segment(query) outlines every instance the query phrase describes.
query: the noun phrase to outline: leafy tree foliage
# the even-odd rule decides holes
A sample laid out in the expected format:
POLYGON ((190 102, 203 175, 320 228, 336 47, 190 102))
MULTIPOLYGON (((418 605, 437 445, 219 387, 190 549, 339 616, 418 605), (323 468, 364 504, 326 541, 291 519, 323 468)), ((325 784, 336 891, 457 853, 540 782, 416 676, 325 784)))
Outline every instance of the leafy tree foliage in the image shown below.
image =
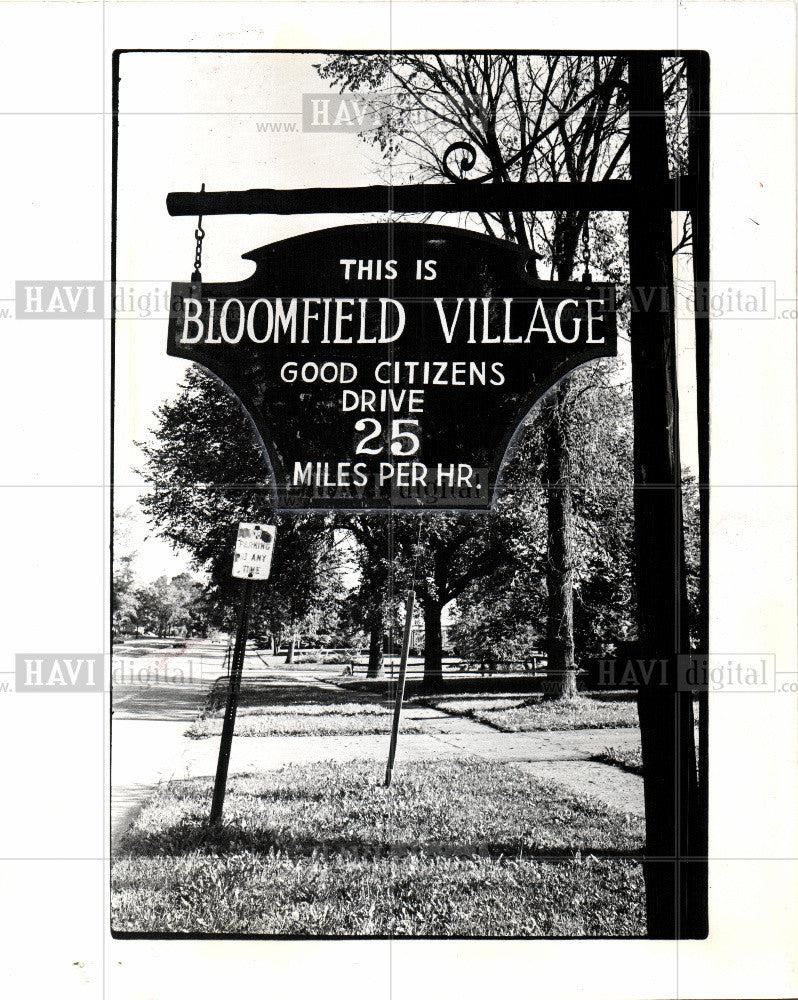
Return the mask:
MULTIPOLYGON (((633 537, 631 475, 630 469, 631 421, 628 386, 618 381, 618 371, 612 366, 591 369, 589 378, 571 379, 565 391, 569 396, 556 402, 562 406, 564 451, 569 459, 572 546, 568 567, 573 595, 573 661, 608 650, 617 640, 634 636, 633 537)), ((506 496, 518 503, 526 495, 529 513, 526 531, 526 557, 510 572, 503 570, 470 589, 456 604, 461 619, 456 629, 459 644, 481 659, 522 659, 530 652, 540 649, 552 632, 548 572, 549 542, 545 542, 551 490, 546 484, 550 414, 537 412, 529 419, 517 451, 504 476, 506 496)))
POLYGON ((114 635, 120 635, 135 629, 138 616, 138 600, 135 593, 135 576, 132 568, 133 556, 129 554, 115 555, 112 575, 111 602, 112 620, 114 635))
POLYGON ((355 539, 360 582, 348 595, 343 610, 351 630, 365 632, 368 638, 369 654, 367 673, 368 677, 379 677, 383 673, 386 632, 397 632, 399 602, 407 582, 403 563, 396 549, 392 523, 389 516, 380 513, 371 515, 340 515, 338 522, 355 539))
POLYGON ((115 636, 135 630, 138 610, 138 602, 135 592, 135 574, 133 568, 134 554, 130 546, 130 535, 131 513, 130 509, 114 511, 114 542, 111 593, 112 629, 115 636))
POLYGON ((138 607, 136 619, 137 630, 163 637, 176 634, 205 638, 214 622, 215 609, 204 584, 187 573, 182 573, 170 578, 164 575, 152 583, 136 590, 136 598, 138 607))
POLYGON ((459 655, 487 666, 490 672, 501 667, 504 660, 512 664, 529 659, 532 653, 540 651, 546 643, 545 584, 542 566, 544 554, 541 550, 536 561, 531 564, 504 567, 490 577, 473 584, 456 603, 456 619, 450 631, 452 642, 459 655))
POLYGON ((141 502, 160 536, 191 552, 195 565, 208 571, 211 587, 218 602, 227 608, 226 623, 232 628, 238 581, 230 577, 238 521, 262 521, 277 525, 277 538, 269 582, 257 588, 253 604, 253 629, 272 633, 277 643, 300 632, 311 634, 334 623, 340 580, 331 518, 321 515, 275 516, 265 465, 251 427, 238 402, 216 381, 198 369, 190 369, 176 399, 158 408, 154 442, 142 446, 147 461, 142 473, 152 490, 141 502))
POLYGON ((424 620, 425 644, 424 684, 433 689, 442 685, 442 612, 444 607, 461 595, 475 582, 489 577, 501 568, 519 564, 526 556, 525 528, 528 515, 525 505, 503 499, 490 513, 437 513, 427 516, 420 523, 417 515, 394 516, 393 527, 398 547, 410 569, 411 583, 418 596, 424 620))

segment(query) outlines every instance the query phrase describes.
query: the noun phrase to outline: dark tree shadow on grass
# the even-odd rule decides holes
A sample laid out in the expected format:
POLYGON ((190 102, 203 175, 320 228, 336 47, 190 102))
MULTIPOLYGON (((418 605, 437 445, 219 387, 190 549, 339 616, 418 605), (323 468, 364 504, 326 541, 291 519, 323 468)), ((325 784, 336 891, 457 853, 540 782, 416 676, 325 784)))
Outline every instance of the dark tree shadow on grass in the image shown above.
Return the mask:
POLYGON ((115 689, 114 696, 113 721, 132 720, 175 721, 193 721, 202 707, 206 692, 205 686, 197 683, 187 682, 183 683, 155 683, 138 687, 134 696, 128 699, 124 689, 115 689))
POLYGON ((234 823, 221 825, 213 829, 195 821, 185 821, 153 834, 138 830, 128 832, 120 841, 117 855, 127 855, 139 857, 182 856, 191 854, 228 855, 247 853, 266 855, 276 851, 294 858, 327 858, 344 861, 392 859, 419 856, 430 858, 513 860, 570 861, 589 856, 604 860, 643 860, 643 850, 617 849, 587 845, 542 847, 513 840, 470 843, 436 840, 385 840, 358 838, 315 838, 293 837, 267 827, 255 830, 238 826, 234 823))
MULTIPOLYGON (((295 709, 313 706, 329 707, 333 710, 338 706, 379 702, 381 696, 317 686, 311 684, 270 682, 267 677, 250 680, 245 677, 242 682, 238 704, 240 708, 271 707, 283 707, 295 709)), ((208 714, 224 707, 227 695, 228 681, 225 676, 217 680, 209 692, 205 710, 208 714)))

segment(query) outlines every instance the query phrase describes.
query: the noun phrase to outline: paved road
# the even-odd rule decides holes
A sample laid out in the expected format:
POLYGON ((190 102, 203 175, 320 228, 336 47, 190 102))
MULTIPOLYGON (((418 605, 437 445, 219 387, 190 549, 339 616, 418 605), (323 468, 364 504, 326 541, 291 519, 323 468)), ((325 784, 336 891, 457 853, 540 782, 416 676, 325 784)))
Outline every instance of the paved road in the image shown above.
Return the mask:
MULTIPOLYGON (((396 767, 409 760, 458 758, 472 754, 497 763, 513 763, 536 777, 556 781, 579 793, 591 794, 624 811, 644 815, 642 778, 590 759, 608 746, 633 746, 639 743, 639 730, 626 728, 535 733, 502 733, 471 719, 452 717, 430 707, 410 706, 403 716, 423 729, 423 733, 400 735, 396 767)), ((128 827, 159 782, 175 778, 212 777, 215 773, 219 738, 189 739, 183 734, 202 706, 210 684, 220 674, 224 649, 205 649, 206 667, 203 676, 188 683, 173 684, 163 677, 146 684, 115 685, 112 742, 112 840, 128 827)), ((386 759, 389 737, 383 734, 362 736, 299 736, 241 737, 234 739, 229 773, 248 773, 323 760, 386 759)), ((318 669, 283 671, 272 667, 265 679, 263 662, 255 655, 246 657, 245 672, 284 686, 288 680, 328 688, 332 685, 320 679, 318 669)))

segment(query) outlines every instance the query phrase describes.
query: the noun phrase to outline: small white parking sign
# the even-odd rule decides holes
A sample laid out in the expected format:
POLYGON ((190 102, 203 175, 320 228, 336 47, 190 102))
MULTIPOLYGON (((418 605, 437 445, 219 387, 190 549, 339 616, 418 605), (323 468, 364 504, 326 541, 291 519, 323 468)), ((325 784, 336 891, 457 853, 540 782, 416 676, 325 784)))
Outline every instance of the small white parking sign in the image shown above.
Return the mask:
POLYGON ((276 527, 270 525, 249 523, 240 523, 235 548, 232 575, 237 578, 257 580, 263 580, 269 577, 276 531, 276 527))

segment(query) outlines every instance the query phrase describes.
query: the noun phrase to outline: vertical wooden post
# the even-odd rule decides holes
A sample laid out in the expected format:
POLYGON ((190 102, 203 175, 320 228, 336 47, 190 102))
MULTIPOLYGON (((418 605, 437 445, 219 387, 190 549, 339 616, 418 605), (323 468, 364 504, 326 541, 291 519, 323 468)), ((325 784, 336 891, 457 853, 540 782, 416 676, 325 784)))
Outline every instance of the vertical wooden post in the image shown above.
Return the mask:
POLYGON ((385 787, 390 787, 391 783, 398 738, 398 731, 405 688, 406 672, 411 636, 415 594, 414 590, 408 590, 406 597, 406 616, 395 702, 390 745, 385 780, 385 787))
POLYGON ((252 580, 246 578, 243 583, 241 605, 236 638, 229 678, 226 708, 221 737, 209 823, 212 826, 221 820, 225 795, 229 764, 245 650, 253 586, 252 580))
MULTIPOLYGON (((709 60, 707 53, 691 53, 686 59, 688 94, 688 170, 696 185, 694 209, 691 214, 692 230, 692 252, 694 279, 697 413, 698 463, 700 522, 699 612, 697 627, 699 653, 709 654, 709 543, 710 481, 710 333, 707 295, 709 280, 710 171, 709 60)), ((704 860, 695 863, 697 871, 696 891, 704 900, 708 891, 708 763, 709 699, 707 690, 700 690, 698 696, 698 814, 691 854, 704 860)), ((703 936, 708 932, 705 913, 703 936)))
POLYGON ((630 284, 632 297, 631 344, 634 421, 634 486, 636 581, 640 651, 644 659, 668 661, 663 682, 654 670, 651 682, 638 688, 643 763, 647 842, 644 868, 649 936, 659 938, 694 937, 686 883, 690 876, 687 854, 696 783, 691 693, 677 689, 677 656, 687 651, 688 626, 683 543, 671 223, 671 207, 661 197, 668 175, 661 56, 643 52, 629 58, 630 132, 630 166, 634 190, 629 219, 630 284))

